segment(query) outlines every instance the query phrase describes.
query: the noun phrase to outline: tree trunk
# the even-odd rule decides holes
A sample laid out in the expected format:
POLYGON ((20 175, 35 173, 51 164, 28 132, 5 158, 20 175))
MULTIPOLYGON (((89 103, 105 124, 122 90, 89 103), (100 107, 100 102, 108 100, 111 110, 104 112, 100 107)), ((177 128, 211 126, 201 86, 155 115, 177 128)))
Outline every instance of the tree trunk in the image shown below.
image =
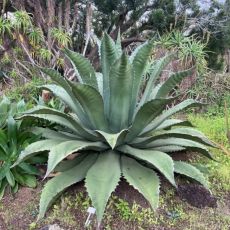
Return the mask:
POLYGON ((70 26, 70 19, 71 7, 70 0, 66 0, 65 3, 65 24, 64 22, 65 27, 65 31, 68 32, 69 32, 70 26))
POLYGON ((55 1, 53 0, 47 0, 47 4, 48 20, 48 24, 47 22, 48 28, 48 47, 50 51, 52 47, 52 29, 54 25, 55 11, 55 1))

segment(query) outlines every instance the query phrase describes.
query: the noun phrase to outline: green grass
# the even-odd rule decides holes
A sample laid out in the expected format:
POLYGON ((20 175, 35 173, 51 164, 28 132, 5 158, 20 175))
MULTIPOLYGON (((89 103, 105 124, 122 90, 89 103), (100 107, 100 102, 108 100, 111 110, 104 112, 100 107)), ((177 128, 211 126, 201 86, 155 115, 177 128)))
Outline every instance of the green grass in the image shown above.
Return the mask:
MULTIPOLYGON (((230 191, 230 157, 220 149, 210 149, 213 155, 217 162, 204 159, 200 159, 201 163, 204 163, 209 170, 209 174, 210 184, 213 189, 217 189, 219 191, 230 191)), ((230 144, 228 141, 226 134, 226 128, 225 119, 224 115, 211 116, 191 114, 187 117, 192 123, 195 126, 213 141, 221 145, 230 152, 230 144)))

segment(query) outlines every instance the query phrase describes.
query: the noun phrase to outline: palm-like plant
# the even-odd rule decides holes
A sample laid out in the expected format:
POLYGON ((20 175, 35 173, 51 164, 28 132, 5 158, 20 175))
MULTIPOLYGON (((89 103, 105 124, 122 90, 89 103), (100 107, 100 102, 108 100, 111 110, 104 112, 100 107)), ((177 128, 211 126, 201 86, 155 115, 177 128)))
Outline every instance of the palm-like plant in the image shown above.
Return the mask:
POLYGON ((51 69, 43 69, 43 72, 50 76, 54 83, 42 87, 51 91, 67 105, 70 112, 66 113, 45 107, 37 107, 24 114, 22 118, 44 119, 56 123, 59 128, 51 129, 38 127, 33 131, 42 135, 45 139, 29 145, 18 159, 18 163, 42 151, 49 151, 48 164, 45 178, 54 170, 62 172, 47 183, 41 195, 39 219, 43 217, 47 209, 58 195, 71 185, 85 179, 85 183, 88 193, 97 212, 97 219, 100 225, 108 199, 115 189, 121 177, 123 177, 146 198, 154 209, 158 207, 159 191, 160 185, 159 174, 164 175, 172 185, 176 187, 174 173, 183 174, 199 182, 208 188, 207 183, 202 173, 195 167, 187 163, 173 160, 171 156, 172 152, 190 149, 212 158, 208 150, 204 145, 214 146, 202 133, 188 127, 192 124, 178 119, 168 119, 174 114, 185 109, 199 105, 195 100, 186 100, 175 106, 166 110, 166 106, 171 104, 174 98, 166 97, 174 87, 193 70, 187 70, 183 72, 173 73, 165 83, 156 86, 156 82, 165 66, 172 60, 173 55, 169 55, 155 62, 144 91, 142 91, 142 80, 146 70, 146 65, 151 55, 154 42, 150 41, 142 45, 129 57, 121 51, 120 39, 116 43, 106 34, 100 44, 100 56, 102 73, 96 73, 89 61, 81 55, 66 49, 65 54, 72 62, 77 72, 79 83, 71 82, 65 79, 57 72, 51 69), (63 160, 74 153, 74 160, 63 160))
POLYGON ((64 29, 53 28, 52 31, 52 37, 53 37, 56 42, 57 40, 58 45, 62 47, 65 47, 71 44, 71 39, 70 35, 63 30, 64 29))
POLYGON ((11 36, 12 34, 12 25, 10 21, 10 20, 2 18, 1 16, 0 18, 0 33, 3 37, 6 33, 7 34, 11 36))
POLYGON ((40 28, 34 27, 36 28, 32 28, 32 30, 28 33, 28 37, 31 44, 35 46, 42 42, 43 40, 44 42, 44 36, 42 30, 40 28))
POLYGON ((30 27, 31 29, 32 25, 31 15, 25 11, 17 11, 14 13, 14 17, 15 17, 13 21, 13 25, 15 29, 19 31, 20 29, 24 34, 30 27))

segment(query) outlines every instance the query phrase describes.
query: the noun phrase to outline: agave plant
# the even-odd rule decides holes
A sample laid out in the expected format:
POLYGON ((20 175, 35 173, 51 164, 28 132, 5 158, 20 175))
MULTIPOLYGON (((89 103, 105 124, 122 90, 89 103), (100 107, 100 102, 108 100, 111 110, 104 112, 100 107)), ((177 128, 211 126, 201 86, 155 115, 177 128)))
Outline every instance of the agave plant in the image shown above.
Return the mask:
POLYGON ((175 172, 196 180, 208 189, 208 185, 202 173, 195 167, 185 162, 172 160, 171 152, 189 150, 199 152, 207 157, 213 158, 205 146, 214 146, 203 134, 190 127, 191 123, 170 117, 178 112, 191 107, 198 106, 199 102, 192 100, 186 100, 172 107, 168 107, 175 98, 167 97, 171 90, 187 76, 191 73, 192 69, 172 74, 167 81, 159 85, 156 82, 165 66, 172 60, 174 55, 170 54, 155 62, 144 91, 142 89, 142 80, 154 45, 154 41, 149 41, 138 47, 130 57, 122 52, 119 38, 116 43, 106 34, 100 43, 100 56, 102 73, 97 73, 88 60, 81 55, 67 49, 64 50, 65 55, 70 59, 76 70, 79 83, 67 81, 60 73, 52 69, 41 69, 53 79, 54 84, 46 85, 42 87, 50 91, 64 102, 68 108, 69 113, 64 113, 57 110, 45 107, 36 107, 24 114, 21 119, 42 119, 57 123, 58 127, 52 129, 37 127, 33 131, 42 135, 44 139, 29 145, 20 156, 16 164, 43 151, 49 151, 46 177, 53 171, 61 172, 46 184, 41 195, 39 219, 44 217, 46 211, 58 195, 70 186, 85 179, 85 185, 93 205, 96 209, 97 219, 100 226, 108 199, 117 186, 122 177, 148 200, 154 210, 158 207, 160 182, 159 175, 164 175, 172 185, 177 187, 174 176, 175 172))

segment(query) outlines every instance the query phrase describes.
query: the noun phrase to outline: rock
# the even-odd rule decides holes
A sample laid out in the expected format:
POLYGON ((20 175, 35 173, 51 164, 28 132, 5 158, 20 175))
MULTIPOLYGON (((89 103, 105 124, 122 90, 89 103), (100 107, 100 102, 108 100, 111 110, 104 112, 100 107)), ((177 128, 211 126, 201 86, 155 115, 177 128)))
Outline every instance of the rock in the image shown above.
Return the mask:
POLYGON ((61 228, 56 224, 52 225, 49 225, 42 228, 39 230, 65 230, 61 228))

